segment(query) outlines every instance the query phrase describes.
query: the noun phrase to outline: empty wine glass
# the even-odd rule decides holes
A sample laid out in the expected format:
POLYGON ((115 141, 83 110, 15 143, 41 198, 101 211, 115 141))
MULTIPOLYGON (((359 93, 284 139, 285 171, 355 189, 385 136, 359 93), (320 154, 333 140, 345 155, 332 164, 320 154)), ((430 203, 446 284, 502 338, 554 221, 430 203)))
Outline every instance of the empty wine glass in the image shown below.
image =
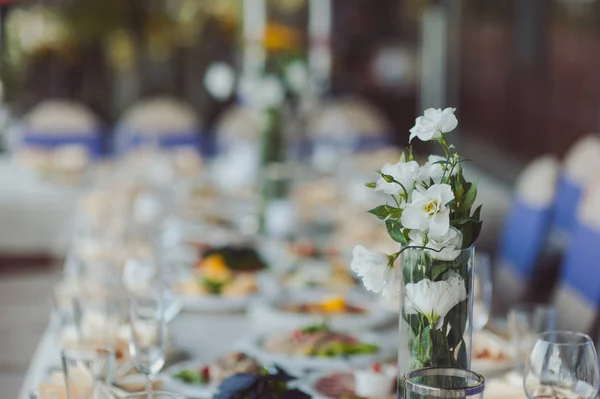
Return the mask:
POLYGON ((100 298, 83 296, 73 298, 73 315, 80 343, 112 346, 116 337, 117 330, 123 319, 123 315, 120 308, 118 299, 112 298, 100 298))
POLYGON ((151 389, 154 377, 164 366, 166 354, 166 325, 164 303, 162 299, 162 295, 150 295, 142 296, 134 295, 130 297, 130 317, 131 335, 129 348, 132 359, 136 367, 140 373, 145 374, 148 378, 147 392, 149 393, 151 389))
POLYGON ((492 294, 492 282, 491 263, 489 255, 484 253, 477 253, 475 256, 474 268, 473 305, 473 327, 476 332, 484 329, 490 318, 492 294))
POLYGON ((553 331, 540 334, 531 353, 524 377, 524 387, 526 395, 531 399, 542 398, 566 398, 589 399, 596 398, 600 385, 600 374, 596 350, 590 336, 580 333, 565 331, 553 331))
POLYGON ((520 372, 524 368, 533 347, 539 334, 545 332, 554 330, 557 318, 557 311, 554 307, 536 304, 521 304, 510 309, 508 315, 508 324, 513 350, 513 355, 519 364, 520 372))

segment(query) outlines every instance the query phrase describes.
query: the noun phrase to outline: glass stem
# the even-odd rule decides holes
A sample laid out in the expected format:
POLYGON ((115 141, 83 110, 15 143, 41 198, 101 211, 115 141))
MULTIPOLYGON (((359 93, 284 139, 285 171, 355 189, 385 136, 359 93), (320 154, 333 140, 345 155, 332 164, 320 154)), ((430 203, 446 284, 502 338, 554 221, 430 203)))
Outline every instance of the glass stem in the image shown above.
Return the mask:
POLYGON ((151 393, 153 385, 153 375, 148 373, 147 378, 148 376, 147 381, 146 388, 147 398, 150 399, 151 399, 151 393))

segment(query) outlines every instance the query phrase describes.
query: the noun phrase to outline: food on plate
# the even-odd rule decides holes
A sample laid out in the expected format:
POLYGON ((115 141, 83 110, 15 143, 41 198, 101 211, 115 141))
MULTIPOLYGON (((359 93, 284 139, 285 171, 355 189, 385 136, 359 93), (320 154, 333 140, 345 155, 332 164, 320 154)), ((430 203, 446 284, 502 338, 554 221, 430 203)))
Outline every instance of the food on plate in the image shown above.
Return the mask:
POLYGON ((395 382, 395 378, 393 377, 391 386, 384 387, 391 389, 380 395, 376 396, 375 395, 365 396, 357 395, 356 388, 355 374, 348 372, 333 372, 322 377, 316 380, 312 388, 319 395, 327 398, 338 399, 361 399, 369 397, 386 398, 392 399, 397 395, 393 393, 395 382))
POLYGON ((367 311, 364 308, 350 304, 342 297, 334 297, 318 302, 307 302, 282 305, 280 308, 285 311, 295 313, 315 315, 348 314, 363 314, 367 311))
POLYGON ((192 276, 175 285, 175 289, 189 296, 220 295, 224 296, 237 297, 245 296, 258 291, 258 284, 256 272, 266 269, 266 265, 254 249, 247 247, 226 246, 219 248, 212 248, 205 251, 202 259, 195 264, 192 276))
POLYGON ((203 264, 206 259, 216 255, 221 257, 229 269, 236 272, 255 272, 265 269, 267 266, 256 250, 248 246, 237 246, 230 245, 226 246, 212 248, 202 251, 202 260, 196 264, 196 268, 202 268, 203 264))
POLYGON ((302 261, 284 277, 283 281, 288 286, 292 288, 324 288, 333 291, 346 291, 355 287, 356 283, 354 277, 350 274, 350 270, 346 263, 339 257, 333 257, 327 260, 322 260, 302 261))
POLYGON ((355 392, 356 394, 363 397, 380 397, 391 394, 395 391, 396 377, 396 367, 389 365, 383 365, 379 363, 375 363, 371 368, 357 370, 354 372, 355 392))
POLYGON ((269 351, 276 353, 291 355, 317 357, 338 357, 364 355, 374 354, 379 351, 379 346, 365 342, 351 335, 333 331, 326 325, 314 325, 301 329, 295 330, 282 336, 278 336, 267 339, 264 343, 264 348, 269 351))
POLYGON ((507 343, 499 337, 488 331, 480 331, 473 334, 472 355, 473 360, 492 361, 504 361, 509 359, 510 355, 508 352, 508 343, 507 343))
POLYGON ((218 359, 212 363, 197 369, 184 369, 173 375, 173 378, 180 380, 188 384, 198 385, 217 384, 226 378, 239 373, 256 374, 260 373, 261 367, 257 361, 243 353, 236 352, 218 359))

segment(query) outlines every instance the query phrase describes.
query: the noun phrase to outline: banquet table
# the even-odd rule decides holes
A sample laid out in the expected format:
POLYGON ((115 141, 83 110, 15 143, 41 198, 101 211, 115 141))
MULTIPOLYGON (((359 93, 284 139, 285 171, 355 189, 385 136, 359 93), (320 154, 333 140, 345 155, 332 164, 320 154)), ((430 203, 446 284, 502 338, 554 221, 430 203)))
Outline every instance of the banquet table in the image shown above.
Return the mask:
MULTIPOLYGON (((205 314, 182 312, 169 324, 169 329, 176 352, 184 352, 191 357, 195 358, 210 359, 228 352, 242 335, 253 328, 245 314, 240 313, 222 314, 205 314)), ((59 342, 60 328, 57 320, 52 318, 40 341, 25 377, 18 399, 29 399, 28 393, 35 389, 39 383, 43 381, 51 370, 60 369, 60 346, 59 342)))

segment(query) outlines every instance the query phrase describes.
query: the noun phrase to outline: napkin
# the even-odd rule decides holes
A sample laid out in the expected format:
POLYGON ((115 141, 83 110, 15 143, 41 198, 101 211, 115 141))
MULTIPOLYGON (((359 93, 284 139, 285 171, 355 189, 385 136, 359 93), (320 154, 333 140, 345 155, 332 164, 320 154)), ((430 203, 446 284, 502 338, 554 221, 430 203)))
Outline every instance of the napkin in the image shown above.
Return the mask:
POLYGON ((486 380, 485 392, 484 395, 486 399, 526 399, 527 397, 524 391, 523 384, 517 385, 512 384, 507 381, 503 379, 497 378, 497 379, 486 380))
MULTIPOLYGON (((114 385, 110 385, 102 384, 100 388, 105 394, 107 398, 121 398, 132 392, 140 392, 146 390, 147 382, 147 376, 138 373, 131 361, 121 362, 116 368, 114 385)), ((92 377, 88 371, 81 369, 71 369, 71 399, 87 399, 92 397, 93 382, 92 377)), ((42 399, 66 399, 66 389, 64 373, 61 371, 56 371, 51 373, 47 382, 39 384, 38 391, 42 399)), ((162 388, 162 381, 153 381, 152 389, 157 390, 162 388)))
POLYGON ((266 398, 264 397, 286 399, 310 399, 309 395, 297 389, 288 389, 288 384, 293 378, 278 367, 273 367, 267 375, 239 374, 229 377, 222 381, 217 390, 218 392, 213 399, 240 399, 245 398, 252 399, 266 398))

